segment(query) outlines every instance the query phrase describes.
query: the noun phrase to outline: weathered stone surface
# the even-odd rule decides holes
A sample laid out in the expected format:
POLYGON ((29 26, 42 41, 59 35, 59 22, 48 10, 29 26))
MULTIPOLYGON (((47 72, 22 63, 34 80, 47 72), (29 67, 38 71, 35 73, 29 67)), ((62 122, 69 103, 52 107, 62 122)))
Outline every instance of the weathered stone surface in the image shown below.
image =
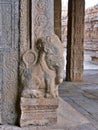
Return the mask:
POLYGON ((32 15, 33 13, 32 19, 33 17, 32 22, 33 25, 32 34, 34 34, 33 39, 34 37, 33 41, 35 41, 35 42, 31 44, 34 44, 37 40, 38 38, 43 37, 45 36, 54 34, 54 4, 53 0, 44 0, 46 1, 42 0, 32 0, 32 15))
POLYGON ((55 124, 57 121, 57 115, 56 111, 58 107, 58 99, 51 99, 43 98, 39 99, 25 98, 21 98, 21 114, 20 125, 21 127, 30 125, 39 126, 47 125, 51 124, 55 124))
POLYGON ((0 126, 0 130, 97 130, 88 119, 87 119, 73 108, 70 104, 66 102, 61 99, 59 99, 59 108, 57 110, 57 115, 58 119, 56 124, 47 126, 36 126, 32 125, 25 127, 19 128, 21 127, 6 125, 2 125, 0 126))
POLYGON ((58 95, 58 88, 59 84, 63 81, 63 69, 64 65, 63 54, 63 48, 61 43, 59 39, 56 35, 50 35, 52 36, 43 37, 40 39, 38 39, 37 43, 35 46, 34 50, 28 50, 23 56, 23 60, 21 66, 21 81, 23 89, 21 95, 21 96, 25 98, 29 98, 27 101, 27 102, 21 99, 21 118, 20 125, 22 126, 26 126, 30 124, 41 125, 46 125, 51 123, 51 124, 57 120, 56 116, 56 112, 55 110, 57 107, 57 105, 55 109, 55 105, 58 95), (31 105, 32 109, 29 108, 26 112, 24 108, 23 105, 25 105, 25 108, 31 105), (53 104, 52 100, 53 102, 54 100, 54 107, 52 106, 53 104), (38 106, 36 103, 38 103, 39 102, 38 106), (41 98, 43 98, 42 100, 41 102, 41 98), (28 105, 28 101, 30 101, 29 103, 28 105), (46 103, 47 101, 47 104, 43 104, 46 103), (37 102, 34 101, 38 100, 37 101, 37 102), (59 58, 58 60, 56 59, 59 58), (39 109, 40 107, 40 111, 39 109), (42 111, 41 109, 42 107, 42 111))
POLYGON ((61 82, 62 84, 63 78, 64 61, 63 54, 63 48, 61 43, 59 39, 56 35, 51 35, 49 36, 40 38, 37 42, 34 49, 33 50, 29 50, 25 53, 24 54, 22 58, 24 60, 22 60, 20 68, 21 72, 21 81, 23 89, 22 91, 22 95, 23 97, 27 97, 31 98, 31 97, 35 98, 46 97, 51 97, 55 98, 58 97, 58 87, 61 82), (58 57, 58 61, 57 59, 58 57))
POLYGON ((66 80, 69 81, 79 81, 83 80, 83 51, 84 48, 83 47, 84 28, 84 11, 85 13, 84 4, 84 0, 74 0, 76 1, 69 0, 68 17, 68 32, 67 36, 68 40, 67 47, 67 57, 66 74, 66 80))
POLYGON ((98 63, 98 57, 96 56, 92 56, 91 59, 94 63, 98 63))
MULTIPOLYGON (((84 78, 84 82, 67 82, 63 83, 61 87, 59 89, 60 91, 59 92, 61 97, 68 103, 75 108, 75 110, 82 114, 83 115, 98 129, 98 77, 97 79, 98 75, 98 73, 95 69, 95 71, 88 70, 88 72, 87 70, 84 78)), ((88 126, 89 125, 85 125, 83 126, 80 125, 74 128, 80 129, 79 128, 80 126, 81 130, 84 126, 84 129, 83 130, 87 128, 88 126)))
POLYGON ((62 28, 61 27, 61 16, 62 10, 61 12, 62 8, 62 1, 60 0, 54 0, 54 30, 56 35, 61 39, 61 34, 62 36, 61 32, 62 28))
MULTIPOLYGON (((63 60, 62 56, 63 50, 60 42, 56 35, 54 35, 53 20, 53 0, 32 0, 32 8, 34 3, 34 12, 35 10, 34 18, 34 20, 32 16, 32 24, 34 24, 34 30, 32 29, 32 34, 34 33, 34 40, 32 35, 32 40, 30 42, 31 33, 30 26, 31 22, 29 18, 30 8, 30 3, 26 0, 20 0, 20 44, 18 45, 18 19, 19 14, 18 9, 19 5, 18 0, 0 0, 0 93, 0 110, 1 108, 0 115, 0 124, 4 123, 7 124, 15 124, 17 117, 17 108, 19 111, 19 104, 15 102, 17 102, 18 90, 20 86, 18 83, 18 77, 20 81, 18 73, 18 62, 20 62, 17 55, 23 56, 23 60, 25 64, 25 74, 22 75, 24 79, 22 79, 23 87, 27 86, 27 91, 23 91, 23 98, 30 97, 22 103, 21 108, 21 113, 24 115, 21 115, 21 119, 31 120, 31 122, 24 125, 32 124, 32 120, 36 117, 36 121, 38 118, 38 122, 33 124, 38 124, 40 118, 42 126, 44 119, 48 119, 47 123, 54 123, 57 119, 55 109, 57 109, 58 105, 56 102, 58 94, 58 86, 61 82, 63 77, 62 76, 63 60), (37 47, 35 51, 32 45, 36 43, 37 47), (31 106, 33 101, 33 107, 28 107, 29 103, 31 106), (40 86, 39 83, 39 79, 42 79, 40 86), (48 97, 41 101, 42 96, 43 98, 48 97), (36 59, 36 52, 37 54, 37 62, 36 59), (34 102, 35 99, 38 102, 34 102), (32 71, 32 66, 34 67, 32 71), (18 48, 20 45, 20 49, 18 48), (31 91, 36 90, 37 91, 31 91), (49 92, 48 90, 49 87, 49 92), (44 113, 43 111, 44 108, 44 113)), ((82 117, 82 120, 80 113, 77 117, 78 117, 78 123, 76 117, 76 121, 71 114, 74 115, 78 113, 75 111, 73 111, 73 114, 68 111, 70 107, 66 110, 67 116, 64 117, 65 109, 63 109, 61 116, 60 120, 59 127, 54 125, 54 129, 60 128, 60 130, 66 128, 65 123, 68 124, 67 120, 70 121, 69 125, 73 122, 76 123, 76 128, 78 127, 77 124, 83 122, 82 126, 87 123, 90 123, 82 117), (64 125, 62 129, 62 124, 64 125)), ((16 127, 12 126, 8 126, 0 126, 0 129, 6 130, 17 129, 17 130, 22 129, 29 130, 29 127, 23 128, 16 127)), ((61 107, 66 109, 67 104, 61 107)), ((30 129, 38 129, 31 126, 30 129)), ((68 125, 68 129, 71 127, 68 125)), ((38 128, 41 130, 44 128, 38 128)), ((25 121, 23 120, 23 124, 25 121)), ((46 120, 45 123, 46 125, 46 120)))
POLYGON ((0 124, 8 123, 11 124, 15 124, 16 122, 17 117, 16 106, 18 90, 17 88, 18 84, 18 35, 19 35, 18 31, 19 13, 19 0, 0 0, 0 124))
POLYGON ((32 35, 28 32, 30 32, 29 27, 30 29, 30 19, 29 21, 30 16, 29 13, 30 15, 29 10, 29 6, 30 8, 29 4, 30 0, 29 1, 27 0, 20 0, 20 11, 19 9, 20 13, 20 19, 19 17, 20 21, 20 24, 19 22, 20 29, 19 27, 20 31, 20 36, 19 34, 20 38, 20 56, 24 54, 24 52, 26 52, 30 47, 30 35, 32 35))
MULTIPOLYGON (((89 50, 98 50, 98 36, 97 38, 98 34, 98 5, 95 5, 95 6, 88 8, 85 10, 85 18, 84 25, 85 23, 84 34, 84 49, 89 50)), ((66 47, 67 39, 67 19, 68 21, 67 9, 64 4, 64 9, 62 11, 62 41, 66 47)))
POLYGON ((85 40, 85 49, 92 50, 98 50, 98 36, 97 38, 98 34, 98 5, 94 5, 96 6, 91 7, 87 9, 86 8, 85 15, 85 34, 84 32, 85 40))
MULTIPOLYGON (((48 109, 52 108, 51 107, 52 100, 57 100, 58 94, 58 88, 59 84, 63 81, 63 72, 64 66, 63 51, 63 47, 59 39, 54 33, 54 20, 53 13, 54 15, 53 4, 53 0, 45 0, 47 1, 41 0, 33 0, 25 3, 23 0, 21 0, 21 13, 20 11, 21 17, 21 31, 20 29, 21 35, 21 44, 20 48, 21 52, 20 55, 22 60, 21 61, 20 69, 21 85, 21 97, 27 98, 32 101, 36 99, 40 101, 40 98, 43 98, 43 100, 47 100, 47 102, 49 97, 51 100, 50 104, 47 109, 44 105, 43 109, 45 113, 43 113, 43 111, 38 110, 36 103, 34 105, 36 109, 32 111, 29 109, 26 113, 21 104, 21 118, 20 125, 22 126, 26 126, 30 124, 37 125, 44 124, 44 125, 49 123, 56 122, 56 112, 54 111, 56 108, 53 110, 49 111, 48 109), (25 15, 26 17, 26 21, 23 21, 24 17, 25 15), (27 18, 29 18, 29 22, 28 23, 27 18), (28 24, 30 24, 29 29, 28 28, 28 24), (26 10, 27 11, 29 12, 25 14, 26 10), (25 7, 25 10, 23 10, 23 7, 25 7), (32 9, 30 13, 30 8, 32 9), (29 37, 26 36, 29 35, 29 37), (54 114, 54 119, 53 117, 54 114)), ((39 104, 39 108, 41 107, 39 104)), ((33 106, 32 107, 33 110, 33 106)))

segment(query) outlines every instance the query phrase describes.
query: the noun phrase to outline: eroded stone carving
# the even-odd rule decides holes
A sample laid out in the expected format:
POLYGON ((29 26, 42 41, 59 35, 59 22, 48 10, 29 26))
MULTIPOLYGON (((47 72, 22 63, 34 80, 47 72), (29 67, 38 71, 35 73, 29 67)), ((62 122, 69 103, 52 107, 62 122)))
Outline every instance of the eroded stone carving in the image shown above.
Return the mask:
POLYGON ((60 41, 56 35, 50 35, 52 36, 41 37, 43 38, 38 39, 36 44, 35 45, 34 50, 28 50, 23 56, 23 60, 21 68, 21 76, 23 88, 22 95, 22 97, 38 98, 47 97, 51 97, 56 98, 58 95, 58 88, 59 84, 63 81, 63 67, 64 63, 63 56, 63 49, 62 45, 60 41))
POLYGON ((22 89, 21 96, 21 100, 20 104, 21 108, 21 112, 20 125, 21 127, 29 125, 42 125, 53 124, 57 122, 57 117, 56 110, 58 107, 58 88, 59 84, 63 81, 63 67, 64 63, 63 56, 63 48, 61 43, 59 39, 56 35, 49 35, 51 36, 46 36, 39 39, 37 41, 35 45, 32 50, 27 50, 24 54, 22 58, 21 73, 21 79, 23 88, 22 89))

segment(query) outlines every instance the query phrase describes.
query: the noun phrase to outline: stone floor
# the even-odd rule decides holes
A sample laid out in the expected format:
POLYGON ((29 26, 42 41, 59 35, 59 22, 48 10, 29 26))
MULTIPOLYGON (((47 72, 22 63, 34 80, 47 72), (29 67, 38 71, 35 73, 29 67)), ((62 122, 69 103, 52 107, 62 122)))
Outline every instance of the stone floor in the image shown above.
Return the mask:
POLYGON ((80 113, 90 121, 96 128, 97 130, 98 128, 98 70, 86 70, 84 73, 84 82, 64 82, 61 86, 59 90, 60 94, 60 95, 63 99, 65 101, 71 105, 76 111, 80 113))
POLYGON ((59 89, 60 97, 62 98, 59 98, 59 107, 57 111, 58 115, 58 122, 52 126, 42 127, 38 127, 32 126, 20 128, 21 127, 6 125, 2 125, 0 126, 0 130, 98 130, 98 70, 87 70, 85 71, 84 72, 84 81, 82 82, 64 82, 59 89))

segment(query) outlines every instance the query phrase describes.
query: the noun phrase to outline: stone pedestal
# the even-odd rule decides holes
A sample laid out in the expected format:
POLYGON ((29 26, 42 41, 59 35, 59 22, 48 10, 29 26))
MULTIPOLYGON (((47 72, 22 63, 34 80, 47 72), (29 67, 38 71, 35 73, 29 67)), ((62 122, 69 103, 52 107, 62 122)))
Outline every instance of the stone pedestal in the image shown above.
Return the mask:
POLYGON ((22 97, 21 100, 21 114, 20 125, 21 127, 31 125, 37 126, 41 126, 46 125, 44 126, 51 124, 55 124, 57 121, 57 115, 56 111, 58 107, 58 99, 49 98, 51 99, 43 98, 39 99, 27 98, 22 97))

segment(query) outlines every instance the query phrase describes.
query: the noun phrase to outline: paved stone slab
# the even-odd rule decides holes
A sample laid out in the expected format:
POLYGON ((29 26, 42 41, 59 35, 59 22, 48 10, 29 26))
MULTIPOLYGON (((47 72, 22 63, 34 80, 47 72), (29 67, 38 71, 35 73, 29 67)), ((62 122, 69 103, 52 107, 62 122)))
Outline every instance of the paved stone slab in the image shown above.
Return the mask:
POLYGON ((82 114, 84 116, 98 129, 98 79, 98 75, 97 71, 93 73, 89 71, 89 75, 87 72, 85 76, 85 81, 83 82, 65 82, 61 85, 60 90, 60 96, 71 105, 75 108, 75 110, 82 114))
POLYGON ((80 125, 76 127, 72 127, 70 130, 96 130, 96 128, 95 128, 90 124, 86 124, 84 125, 80 125))

